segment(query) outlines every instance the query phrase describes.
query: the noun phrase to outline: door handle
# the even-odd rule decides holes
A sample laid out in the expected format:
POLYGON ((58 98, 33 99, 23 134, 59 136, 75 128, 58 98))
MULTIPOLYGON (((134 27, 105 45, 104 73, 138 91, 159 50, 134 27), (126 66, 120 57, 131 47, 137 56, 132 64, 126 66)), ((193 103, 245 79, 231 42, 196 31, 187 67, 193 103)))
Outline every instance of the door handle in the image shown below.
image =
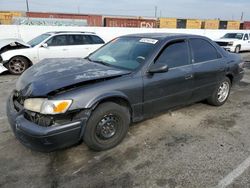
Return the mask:
POLYGON ((187 75, 185 78, 185 80, 189 80, 193 78, 193 75, 187 75))
POLYGON ((69 49, 63 49, 63 51, 67 51, 69 49))

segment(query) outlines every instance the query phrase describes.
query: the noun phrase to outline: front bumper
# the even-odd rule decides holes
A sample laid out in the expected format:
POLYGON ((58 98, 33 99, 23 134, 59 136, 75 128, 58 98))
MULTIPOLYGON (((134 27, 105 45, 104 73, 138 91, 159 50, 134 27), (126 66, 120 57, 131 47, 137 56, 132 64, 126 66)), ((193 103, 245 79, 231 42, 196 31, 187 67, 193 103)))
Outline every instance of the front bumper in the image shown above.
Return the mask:
POLYGON ((0 73, 4 72, 8 70, 1 62, 0 65, 0 73))
POLYGON ((45 127, 38 125, 28 120, 24 116, 24 110, 17 111, 14 106, 13 99, 13 95, 11 95, 7 103, 7 112, 8 120, 14 133, 16 137, 21 143, 30 148, 39 151, 46 152, 50 152, 59 149, 71 146, 78 143, 82 140, 82 137, 87 119, 87 117, 77 121, 73 121, 67 124, 45 127))
POLYGON ((222 46, 222 48, 223 48, 227 51, 231 52, 235 52, 235 48, 237 47, 234 46, 222 46))

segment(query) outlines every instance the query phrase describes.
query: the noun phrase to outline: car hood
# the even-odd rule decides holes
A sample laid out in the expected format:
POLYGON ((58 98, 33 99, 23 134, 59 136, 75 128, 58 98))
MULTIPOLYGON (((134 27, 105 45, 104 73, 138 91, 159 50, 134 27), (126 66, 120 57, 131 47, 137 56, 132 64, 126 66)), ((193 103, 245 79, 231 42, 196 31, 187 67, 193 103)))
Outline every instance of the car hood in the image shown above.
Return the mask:
POLYGON ((8 46, 9 45, 14 47, 15 46, 19 45, 27 47, 29 47, 31 46, 20 39, 3 39, 1 40, 0 41, 0 50, 4 47, 8 46))
POLYGON ((41 62, 34 65, 28 69, 21 75, 16 84, 16 88, 22 96, 27 97, 40 97, 45 96, 50 93, 57 90, 67 87, 67 88, 72 87, 79 84, 83 84, 89 81, 93 81, 102 79, 115 77, 131 73, 130 71, 119 69, 96 63, 89 61, 85 59, 70 59, 46 59, 41 62))
POLYGON ((222 38, 215 41, 218 42, 230 42, 239 41, 241 39, 232 39, 228 38, 230 39, 222 38))

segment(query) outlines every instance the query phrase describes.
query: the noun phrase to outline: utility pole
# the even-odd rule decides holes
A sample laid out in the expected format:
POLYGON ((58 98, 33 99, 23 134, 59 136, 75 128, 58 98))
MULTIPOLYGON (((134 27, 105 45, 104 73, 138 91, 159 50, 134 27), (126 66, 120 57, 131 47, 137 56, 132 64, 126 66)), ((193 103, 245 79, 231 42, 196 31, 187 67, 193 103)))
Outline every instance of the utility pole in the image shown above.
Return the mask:
POLYGON ((26 0, 26 4, 27 12, 29 12, 29 4, 28 0, 26 0))
POLYGON ((241 17, 241 21, 243 21, 244 17, 244 12, 242 12, 241 17))
POLYGON ((78 4, 77 9, 78 14, 80 14, 80 6, 78 4))
POLYGON ((157 8, 159 7, 155 6, 155 19, 157 16, 157 8))

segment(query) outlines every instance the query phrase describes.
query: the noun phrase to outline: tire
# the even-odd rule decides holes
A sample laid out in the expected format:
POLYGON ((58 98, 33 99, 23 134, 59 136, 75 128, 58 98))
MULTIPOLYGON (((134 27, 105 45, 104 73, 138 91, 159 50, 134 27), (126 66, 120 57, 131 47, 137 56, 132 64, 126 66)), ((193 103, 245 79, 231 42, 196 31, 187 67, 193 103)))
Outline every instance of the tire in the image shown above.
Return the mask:
POLYGON ((29 66, 29 62, 26 58, 18 56, 11 58, 6 67, 7 67, 7 68, 11 74, 18 75, 22 74, 29 66))
POLYGON ((241 47, 239 44, 237 47, 236 45, 235 52, 236 53, 240 53, 241 47))
POLYGON ((231 82, 229 78, 227 77, 222 81, 220 82, 213 93, 211 97, 207 99, 208 103, 211 105, 216 106, 220 106, 224 104, 227 100, 230 94, 231 86, 231 82))
POLYGON ((92 149, 96 151, 101 151, 109 149, 114 147, 122 141, 126 135, 129 127, 130 121, 130 114, 128 108, 127 108, 116 103, 111 102, 107 102, 101 104, 94 110, 89 119, 85 128, 83 139, 87 146, 92 149))

